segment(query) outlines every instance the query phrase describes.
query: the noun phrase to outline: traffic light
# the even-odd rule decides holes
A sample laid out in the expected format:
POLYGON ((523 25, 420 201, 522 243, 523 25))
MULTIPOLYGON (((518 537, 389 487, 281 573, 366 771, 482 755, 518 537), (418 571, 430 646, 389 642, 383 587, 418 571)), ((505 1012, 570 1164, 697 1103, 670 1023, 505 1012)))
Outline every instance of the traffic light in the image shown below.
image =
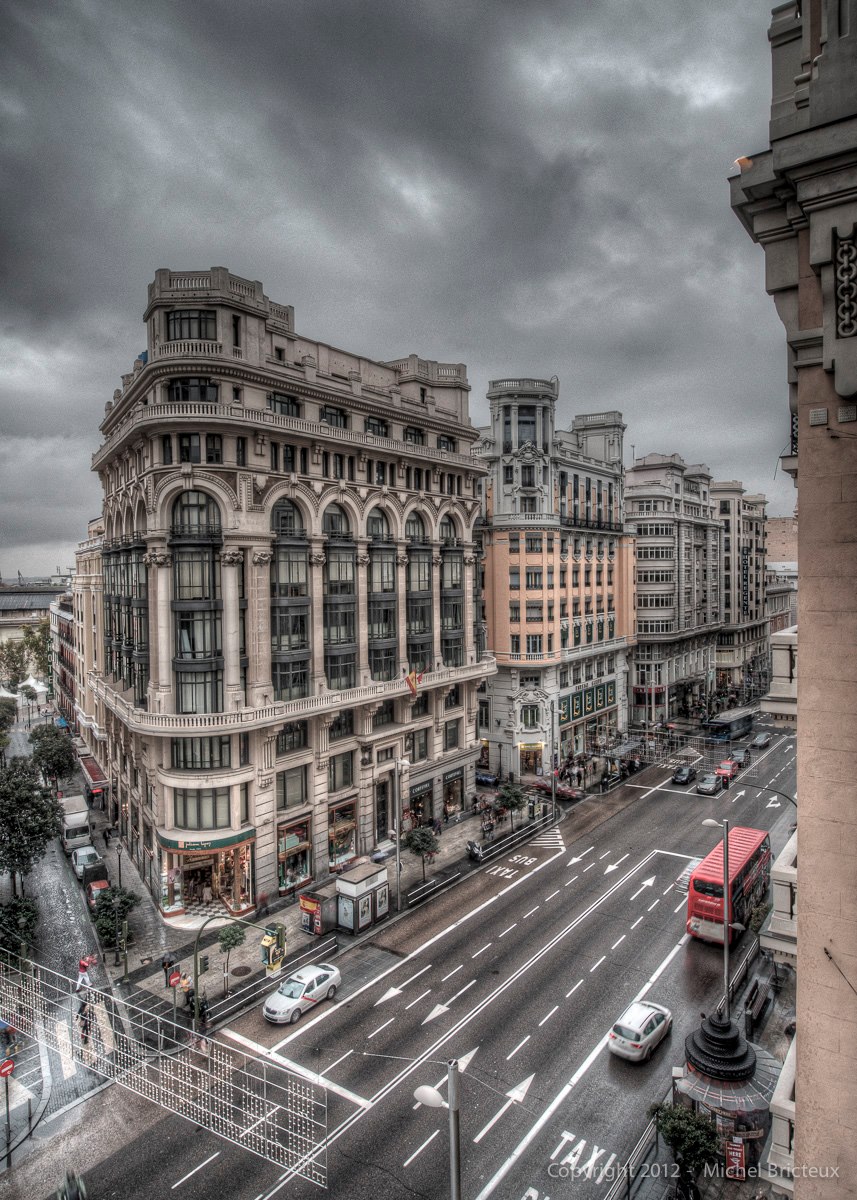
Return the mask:
POLYGON ((199 974, 203 974, 209 970, 209 954, 202 954, 199 958, 199 974))

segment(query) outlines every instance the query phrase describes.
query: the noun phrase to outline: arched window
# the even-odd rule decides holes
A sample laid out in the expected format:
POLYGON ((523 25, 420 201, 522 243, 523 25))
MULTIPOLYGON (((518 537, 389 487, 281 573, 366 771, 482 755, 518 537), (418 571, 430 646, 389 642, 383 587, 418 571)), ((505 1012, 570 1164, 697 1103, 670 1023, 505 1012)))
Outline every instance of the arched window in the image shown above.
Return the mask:
POLYGON ((452 520, 448 517, 444 517, 440 522, 439 531, 441 542, 447 544, 455 544, 456 534, 455 526, 452 520))
POLYGON ((367 533, 370 538, 375 539, 386 539, 389 534, 389 523, 385 513, 379 508, 374 508, 370 513, 367 519, 367 533))
POLYGON ((407 518, 405 526, 405 537, 410 541, 420 542, 425 540, 425 527, 422 519, 418 513, 415 512, 410 514, 407 518))
POLYGON ((297 506, 291 501, 287 499, 282 499, 275 504, 272 511, 271 526, 274 533, 281 536, 305 537, 305 530, 302 515, 297 506))
POLYGON ((219 534, 221 530, 221 522, 220 511, 216 501, 205 493, 195 490, 189 490, 182 493, 174 503, 172 518, 173 532, 188 534, 219 534))
POLYGON ((350 533, 350 524, 346 513, 338 504, 330 504, 323 514, 322 525, 323 533, 329 536, 340 537, 348 537, 350 533))

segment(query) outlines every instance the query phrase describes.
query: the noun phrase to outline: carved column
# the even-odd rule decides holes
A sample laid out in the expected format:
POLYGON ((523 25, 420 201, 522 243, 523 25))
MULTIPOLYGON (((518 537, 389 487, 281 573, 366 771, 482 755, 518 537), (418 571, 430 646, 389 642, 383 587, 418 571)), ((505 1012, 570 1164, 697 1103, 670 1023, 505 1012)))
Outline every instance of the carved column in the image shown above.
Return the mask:
POLYGON ((240 658, 240 627, 238 569, 244 562, 244 551, 238 548, 226 547, 220 552, 222 604, 222 629, 224 664, 224 711, 230 711, 243 706, 244 699, 241 687, 240 658))
POLYGON ((477 560, 471 549, 463 555, 464 597, 463 624, 464 628, 464 662, 470 664, 476 662, 475 631, 474 595, 475 586, 474 573, 477 560))
POLYGON ((324 565, 327 559, 322 539, 313 539, 309 556, 310 570, 311 622, 311 694, 316 695, 325 690, 326 682, 324 662, 324 565))
POLYGON ((245 587, 247 595, 246 629, 247 651, 249 657, 247 677, 247 703, 251 705, 262 705, 270 703, 273 698, 273 687, 271 675, 271 603, 270 564, 274 554, 269 546, 258 546, 250 550, 252 566, 245 574, 245 587))
POLYGON ((157 694, 156 702, 152 706, 153 710, 166 713, 175 711, 172 672, 172 636, 173 626, 171 608, 172 580, 172 556, 164 547, 153 547, 144 555, 144 562, 148 570, 147 583, 150 595, 155 594, 154 625, 152 619, 153 614, 150 607, 150 630, 157 629, 157 647, 150 647, 150 686, 157 694))

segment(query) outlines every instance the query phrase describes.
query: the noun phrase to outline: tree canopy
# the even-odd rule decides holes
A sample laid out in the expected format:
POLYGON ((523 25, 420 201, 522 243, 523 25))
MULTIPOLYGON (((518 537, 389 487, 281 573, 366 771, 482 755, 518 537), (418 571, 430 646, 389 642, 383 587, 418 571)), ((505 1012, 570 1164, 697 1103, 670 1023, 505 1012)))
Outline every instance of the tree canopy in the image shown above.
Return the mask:
POLYGON ((713 1120, 681 1105, 673 1104, 658 1104, 651 1109, 659 1133, 670 1148, 685 1183, 692 1183, 706 1166, 716 1161, 719 1155, 719 1144, 716 1127, 713 1120))
POLYGON ((74 772, 77 760, 70 738, 53 725, 38 726, 30 733, 29 740, 33 747, 32 758, 46 779, 55 777, 59 780, 69 778, 74 772))
POLYGON ((518 784, 506 782, 499 790, 498 799, 511 813, 511 826, 514 831, 514 814, 526 806, 528 802, 527 795, 522 787, 518 784))
POLYGON ((246 937, 245 930, 240 925, 229 924, 219 929, 218 938, 220 951, 226 955, 225 969, 228 975, 230 954, 232 950, 244 944, 246 937))
POLYGON ((435 854, 439 848, 439 841, 430 827, 422 826, 411 830, 403 836, 402 843, 413 855, 421 859, 423 880, 425 883, 425 867, 427 857, 435 854))
POLYGON ((36 766, 31 759, 15 757, 0 772, 0 871, 11 874, 13 895, 17 895, 17 876, 21 876, 22 888, 24 878, 44 855, 50 841, 60 834, 62 826, 62 807, 40 783, 36 766))

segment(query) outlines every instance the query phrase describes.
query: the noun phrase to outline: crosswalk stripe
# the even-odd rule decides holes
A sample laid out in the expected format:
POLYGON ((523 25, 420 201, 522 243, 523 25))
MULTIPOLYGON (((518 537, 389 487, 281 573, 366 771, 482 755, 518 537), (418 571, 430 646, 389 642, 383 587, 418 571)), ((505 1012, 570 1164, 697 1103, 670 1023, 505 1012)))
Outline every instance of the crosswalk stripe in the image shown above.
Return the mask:
POLYGON ((57 1051, 60 1055, 63 1078, 68 1079, 74 1075, 76 1069, 68 1024, 64 1021, 60 1020, 55 1023, 57 1051))
POLYGON ((98 1029, 100 1032, 103 1043, 105 1053, 110 1055, 115 1049, 115 1042, 112 1028, 106 1012, 100 1004, 96 1009, 96 1017, 98 1029))

